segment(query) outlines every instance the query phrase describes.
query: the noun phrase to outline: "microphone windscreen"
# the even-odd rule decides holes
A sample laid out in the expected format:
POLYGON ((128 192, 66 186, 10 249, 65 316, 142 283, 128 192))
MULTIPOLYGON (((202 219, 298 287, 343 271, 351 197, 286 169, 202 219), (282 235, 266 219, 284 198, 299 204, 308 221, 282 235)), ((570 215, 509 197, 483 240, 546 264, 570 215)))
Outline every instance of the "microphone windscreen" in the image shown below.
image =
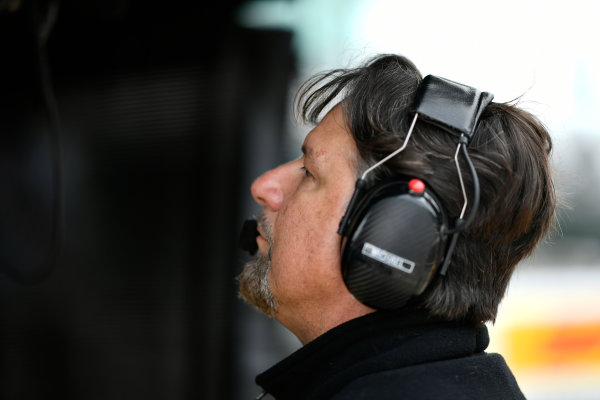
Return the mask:
POLYGON ((239 248, 243 250, 248 251, 250 255, 254 255, 257 251, 258 247, 256 240, 258 235, 257 226, 257 221, 254 219, 248 219, 243 224, 239 239, 239 248))

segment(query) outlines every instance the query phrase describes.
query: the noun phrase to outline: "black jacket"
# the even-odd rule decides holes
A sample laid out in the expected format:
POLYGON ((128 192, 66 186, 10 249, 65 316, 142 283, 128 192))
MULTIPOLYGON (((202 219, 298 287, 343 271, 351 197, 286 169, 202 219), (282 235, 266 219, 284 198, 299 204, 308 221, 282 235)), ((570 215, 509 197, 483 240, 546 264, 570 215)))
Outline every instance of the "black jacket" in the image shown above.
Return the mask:
POLYGON ((490 354, 483 352, 490 342, 486 326, 476 327, 430 318, 422 311, 407 309, 397 312, 377 312, 348 322, 333 329, 309 343, 270 369, 256 377, 256 382, 268 393, 279 400, 296 399, 375 399, 379 400, 392 399, 412 400, 417 399, 487 399, 491 400, 524 399, 515 379, 502 357, 497 354, 490 354))

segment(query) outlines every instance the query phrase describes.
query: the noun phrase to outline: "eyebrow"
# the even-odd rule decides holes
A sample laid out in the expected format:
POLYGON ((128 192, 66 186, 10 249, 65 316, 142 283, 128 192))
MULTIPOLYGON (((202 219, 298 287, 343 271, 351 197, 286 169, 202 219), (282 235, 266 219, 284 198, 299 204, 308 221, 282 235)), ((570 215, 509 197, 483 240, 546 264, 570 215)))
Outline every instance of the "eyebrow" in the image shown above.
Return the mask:
POLYGON ((306 143, 304 143, 301 148, 301 150, 304 156, 307 157, 312 157, 314 153, 312 147, 307 146, 306 143))

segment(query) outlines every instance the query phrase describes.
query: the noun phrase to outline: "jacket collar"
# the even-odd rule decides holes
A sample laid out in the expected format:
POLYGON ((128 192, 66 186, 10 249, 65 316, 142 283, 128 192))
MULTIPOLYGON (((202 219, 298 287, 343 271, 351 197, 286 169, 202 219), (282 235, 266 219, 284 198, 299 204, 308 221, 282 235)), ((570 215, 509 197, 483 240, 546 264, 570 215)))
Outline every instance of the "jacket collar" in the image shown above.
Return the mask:
POLYGON ((430 316, 423 310, 408 307, 398 311, 378 311, 347 322, 331 330, 307 344, 271 368, 256 377, 256 383, 277 399, 292 399, 325 398, 334 393, 350 381, 368 373, 436 360, 460 357, 483 351, 490 341, 485 326, 471 327, 455 322, 444 321, 430 316))

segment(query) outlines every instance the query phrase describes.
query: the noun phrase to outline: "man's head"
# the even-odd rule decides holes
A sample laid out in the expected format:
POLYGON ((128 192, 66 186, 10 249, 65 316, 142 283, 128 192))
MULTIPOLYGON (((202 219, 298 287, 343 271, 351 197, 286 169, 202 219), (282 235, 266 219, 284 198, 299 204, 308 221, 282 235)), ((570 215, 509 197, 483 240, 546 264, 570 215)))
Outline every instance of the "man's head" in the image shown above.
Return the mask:
MULTIPOLYGON (((326 277, 329 287, 347 295, 340 286, 340 269, 341 239, 336 230, 353 190, 353 184, 360 172, 400 147, 409 128, 413 114, 411 107, 422 77, 415 66, 407 58, 385 54, 356 69, 334 71, 314 77, 301 88, 298 99, 300 115, 307 122, 318 123, 323 112, 341 99, 341 104, 333 108, 307 138, 306 145, 313 146, 311 137, 327 137, 328 150, 320 158, 327 161, 328 179, 337 185, 330 191, 318 190, 320 197, 312 197, 312 204, 303 196, 292 204, 304 203, 300 213, 289 213, 285 190, 275 196, 280 204, 278 212, 272 213, 270 207, 257 190, 268 174, 281 175, 280 168, 310 161, 305 157, 270 172, 257 180, 253 186, 253 195, 263 205, 274 232, 283 232, 284 221, 276 221, 285 216, 286 233, 296 239, 279 237, 286 242, 273 243, 273 259, 269 282, 276 299, 286 294, 282 281, 290 280, 302 284, 299 289, 309 291, 317 283, 322 286, 323 271, 309 267, 318 266, 330 272, 326 277), (287 267, 301 264, 310 266, 296 269, 287 267), (275 259, 275 253, 286 255, 282 258, 275 259)), ((554 212, 554 195, 548 159, 551 146, 550 137, 540 122, 528 113, 511 105, 491 103, 482 114, 478 128, 469 146, 469 152, 479 176, 481 187, 480 205, 472 224, 460 235, 447 276, 436 276, 426 290, 416 300, 434 314, 447 319, 459 319, 477 323, 494 319, 512 272, 519 261, 532 252, 538 242, 548 231, 554 212)), ((454 160, 456 138, 429 124, 418 122, 406 149, 367 177, 370 184, 402 175, 422 178, 438 194, 449 216, 456 218, 464 203, 454 160)), ((469 197, 472 186, 469 174, 463 174, 469 197)), ((292 182, 291 178, 282 176, 283 181, 292 182)), ((281 298, 281 305, 290 300, 281 298)))

